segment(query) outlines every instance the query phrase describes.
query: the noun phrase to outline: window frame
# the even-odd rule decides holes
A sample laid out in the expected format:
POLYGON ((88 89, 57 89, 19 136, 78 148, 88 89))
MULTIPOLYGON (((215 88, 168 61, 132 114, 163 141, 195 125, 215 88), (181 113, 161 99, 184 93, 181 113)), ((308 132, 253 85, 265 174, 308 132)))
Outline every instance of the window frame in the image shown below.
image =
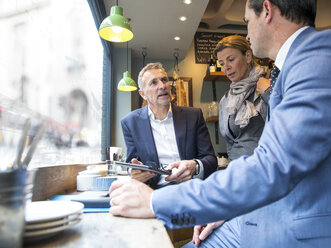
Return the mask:
MULTIPOLYGON (((112 136, 113 138, 112 129, 114 101, 113 94, 114 96, 113 75, 113 65, 112 60, 113 44, 99 37, 101 41, 102 45, 104 49, 103 56, 103 69, 102 96, 102 120, 101 127, 101 160, 104 161, 106 160, 105 148, 112 146, 112 136)), ((103 1, 93 0, 88 0, 91 11, 97 30, 98 30, 101 23, 107 16, 105 6, 103 1)))

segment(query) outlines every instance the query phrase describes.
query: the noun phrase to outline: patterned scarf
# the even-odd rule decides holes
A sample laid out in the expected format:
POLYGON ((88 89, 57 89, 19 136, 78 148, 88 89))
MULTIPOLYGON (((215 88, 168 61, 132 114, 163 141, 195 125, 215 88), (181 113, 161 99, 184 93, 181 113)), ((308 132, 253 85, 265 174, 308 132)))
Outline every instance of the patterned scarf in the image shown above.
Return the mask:
POLYGON ((262 98, 255 104, 254 103, 258 96, 255 92, 255 94, 253 102, 246 100, 255 90, 258 79, 266 74, 266 69, 261 66, 254 66, 251 71, 248 77, 240 81, 231 83, 229 93, 227 97, 228 101, 226 108, 227 112, 231 115, 236 114, 235 125, 239 125, 242 129, 249 124, 250 118, 258 115, 261 111, 263 101, 262 98))

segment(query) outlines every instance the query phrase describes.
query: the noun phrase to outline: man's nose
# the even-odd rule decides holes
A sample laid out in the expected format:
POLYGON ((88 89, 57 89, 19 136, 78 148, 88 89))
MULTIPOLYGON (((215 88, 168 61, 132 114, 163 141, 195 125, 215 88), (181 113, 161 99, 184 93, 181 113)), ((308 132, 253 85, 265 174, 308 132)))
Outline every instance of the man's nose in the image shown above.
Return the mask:
POLYGON ((165 84, 162 80, 158 80, 158 87, 161 88, 165 88, 167 84, 166 82, 165 84))

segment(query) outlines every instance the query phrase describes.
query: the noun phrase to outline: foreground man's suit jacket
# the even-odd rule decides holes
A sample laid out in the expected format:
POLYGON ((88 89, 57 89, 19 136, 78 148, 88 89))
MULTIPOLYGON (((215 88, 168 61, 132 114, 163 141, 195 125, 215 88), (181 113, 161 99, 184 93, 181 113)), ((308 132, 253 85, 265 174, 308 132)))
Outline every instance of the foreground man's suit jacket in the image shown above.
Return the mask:
MULTIPOLYGON (((172 105, 172 110, 176 140, 180 157, 181 160, 200 159, 204 167, 204 179, 217 169, 217 160, 215 156, 206 124, 203 117, 201 109, 195 108, 172 105)), ((152 161, 159 164, 158 156, 154 140, 148 115, 148 105, 132 112, 121 120, 121 124, 127 150, 127 162, 130 162, 132 158, 136 158, 140 161, 144 163, 148 161, 152 161)), ((159 175, 158 175, 147 182, 152 188, 156 188, 159 179, 159 175)))
POLYGON ((163 221, 169 228, 176 228, 189 225, 206 223, 222 219, 228 219, 247 213, 242 224, 240 242, 242 247, 302 247, 331 247, 331 241, 331 65, 331 30, 319 32, 310 27, 302 32, 295 40, 290 49, 269 101, 271 112, 270 120, 266 124, 258 146, 251 157, 245 156, 233 161, 225 170, 214 173, 204 181, 193 180, 177 185, 154 191, 152 201, 153 208, 157 218, 163 221))

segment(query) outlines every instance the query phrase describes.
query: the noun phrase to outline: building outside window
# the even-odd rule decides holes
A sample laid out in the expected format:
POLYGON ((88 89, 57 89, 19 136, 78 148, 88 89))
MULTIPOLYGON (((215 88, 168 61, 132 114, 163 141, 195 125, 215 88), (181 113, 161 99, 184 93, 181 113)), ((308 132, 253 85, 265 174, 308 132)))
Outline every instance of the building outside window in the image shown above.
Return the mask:
POLYGON ((91 163, 100 161, 102 89, 102 72, 103 50, 87 0, 29 0, 18 0, 14 1, 0 0, 0 89, 0 166, 7 166, 14 161, 18 143, 22 130, 23 124, 26 118, 31 118, 31 126, 28 142, 32 140, 42 122, 47 123, 47 130, 31 162, 31 166, 42 166, 56 164, 79 163, 91 163))

